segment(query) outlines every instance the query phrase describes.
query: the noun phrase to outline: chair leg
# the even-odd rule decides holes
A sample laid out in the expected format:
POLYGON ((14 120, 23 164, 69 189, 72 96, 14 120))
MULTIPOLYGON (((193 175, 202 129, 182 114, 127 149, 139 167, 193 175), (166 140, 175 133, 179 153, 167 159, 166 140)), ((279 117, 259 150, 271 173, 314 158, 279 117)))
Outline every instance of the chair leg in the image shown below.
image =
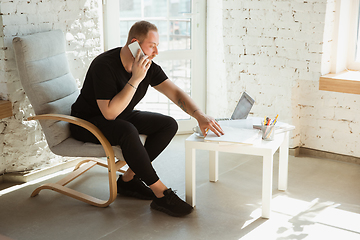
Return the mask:
POLYGON ((89 161, 89 162, 85 164, 76 170, 66 176, 56 183, 57 184, 64 186, 78 177, 98 164, 98 162, 93 161, 89 161))
POLYGON ((48 183, 41 186, 35 190, 31 196, 33 197, 33 195, 36 196, 40 190, 47 189, 55 191, 73 198, 84 202, 98 207, 106 207, 110 205, 115 199, 110 199, 106 201, 105 200, 101 200, 97 198, 91 196, 77 191, 55 183, 48 183), (34 192, 38 191, 37 192, 37 193, 34 192))
POLYGON ((86 158, 88 159, 85 159, 81 161, 78 163, 77 164, 75 167, 73 171, 75 171, 80 168, 80 166, 86 163, 91 161, 96 162, 97 162, 98 165, 102 166, 107 168, 108 167, 105 161, 101 161, 100 159, 86 158))
POLYGON ((98 161, 88 160, 84 160, 82 163, 88 162, 81 167, 77 166, 77 169, 72 172, 62 179, 55 183, 50 183, 44 184, 37 188, 32 192, 31 197, 37 196, 41 190, 46 189, 53 190, 68 196, 76 199, 90 204, 99 207, 106 207, 112 203, 115 199, 117 195, 116 176, 116 172, 108 171, 109 179, 110 196, 108 200, 102 200, 88 195, 69 188, 64 186, 81 175, 93 167, 97 165, 103 166, 104 164, 98 161))
MULTIPOLYGON (((104 162, 106 161, 102 161, 97 159, 86 159, 81 161, 75 166, 74 171, 76 170, 83 164, 90 161, 94 161, 98 163, 98 165, 99 165, 103 167, 107 167, 106 168, 108 167, 107 163, 104 162)), ((120 169, 127 164, 126 163, 125 161, 117 161, 115 165, 118 172, 124 173, 126 171, 120 169)))
POLYGON ((115 163, 115 168, 116 168, 118 172, 125 173, 125 171, 120 169, 127 164, 126 163, 125 161, 119 161, 115 163))

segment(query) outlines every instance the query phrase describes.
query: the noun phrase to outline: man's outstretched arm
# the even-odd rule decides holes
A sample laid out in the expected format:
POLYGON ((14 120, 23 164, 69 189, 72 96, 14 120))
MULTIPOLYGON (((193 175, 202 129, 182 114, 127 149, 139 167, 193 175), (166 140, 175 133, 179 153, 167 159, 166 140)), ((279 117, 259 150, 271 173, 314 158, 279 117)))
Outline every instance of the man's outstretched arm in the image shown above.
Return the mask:
POLYGON ((173 102, 180 107, 183 111, 187 113, 198 121, 199 126, 204 136, 206 136, 206 130, 208 129, 215 133, 218 136, 223 135, 224 133, 219 124, 212 117, 205 114, 195 103, 191 97, 187 95, 184 91, 174 84, 171 80, 168 79, 156 86, 154 88, 166 96, 173 102))

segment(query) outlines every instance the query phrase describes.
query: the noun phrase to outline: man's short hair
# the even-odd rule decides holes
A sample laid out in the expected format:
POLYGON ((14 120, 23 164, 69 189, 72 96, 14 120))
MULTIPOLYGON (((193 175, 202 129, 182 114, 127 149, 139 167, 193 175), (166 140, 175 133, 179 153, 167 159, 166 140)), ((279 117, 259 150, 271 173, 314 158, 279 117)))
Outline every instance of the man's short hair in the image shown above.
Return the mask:
POLYGON ((157 27, 153 24, 149 22, 145 21, 140 21, 138 22, 137 22, 130 28, 126 45, 130 44, 132 39, 134 38, 138 39, 140 43, 146 38, 149 31, 158 31, 157 27))

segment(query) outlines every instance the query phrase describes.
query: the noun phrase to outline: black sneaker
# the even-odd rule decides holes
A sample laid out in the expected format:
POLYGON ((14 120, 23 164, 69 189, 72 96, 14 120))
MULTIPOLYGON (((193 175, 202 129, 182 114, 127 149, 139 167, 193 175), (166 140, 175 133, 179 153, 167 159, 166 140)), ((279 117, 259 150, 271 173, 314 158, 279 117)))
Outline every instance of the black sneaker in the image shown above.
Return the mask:
POLYGON ((160 211, 164 212, 172 216, 179 217, 187 215, 191 213, 193 209, 193 207, 181 199, 173 192, 171 188, 164 191, 164 197, 160 198, 154 198, 150 206, 154 209, 160 211))
POLYGON ((117 181, 117 190, 118 194, 120 194, 145 200, 151 200, 155 198, 155 196, 152 190, 142 182, 140 178, 139 178, 135 175, 133 179, 132 180, 128 182, 124 182, 122 179, 122 175, 120 175, 117 181))

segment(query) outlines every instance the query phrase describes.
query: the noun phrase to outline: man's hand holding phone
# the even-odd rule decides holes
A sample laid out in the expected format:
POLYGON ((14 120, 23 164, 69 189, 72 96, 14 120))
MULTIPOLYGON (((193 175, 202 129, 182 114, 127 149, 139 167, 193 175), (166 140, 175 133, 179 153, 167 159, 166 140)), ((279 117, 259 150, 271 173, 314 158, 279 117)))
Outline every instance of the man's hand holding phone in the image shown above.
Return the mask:
POLYGON ((132 78, 137 81, 140 82, 145 78, 147 72, 150 67, 152 61, 147 58, 149 57, 145 55, 142 50, 138 42, 136 41, 128 45, 129 48, 131 52, 135 59, 132 68, 132 78))
POLYGON ((142 50, 138 42, 136 41, 134 41, 134 42, 128 45, 128 47, 132 54, 135 59, 139 50, 140 50, 140 57, 146 56, 145 55, 142 50))

